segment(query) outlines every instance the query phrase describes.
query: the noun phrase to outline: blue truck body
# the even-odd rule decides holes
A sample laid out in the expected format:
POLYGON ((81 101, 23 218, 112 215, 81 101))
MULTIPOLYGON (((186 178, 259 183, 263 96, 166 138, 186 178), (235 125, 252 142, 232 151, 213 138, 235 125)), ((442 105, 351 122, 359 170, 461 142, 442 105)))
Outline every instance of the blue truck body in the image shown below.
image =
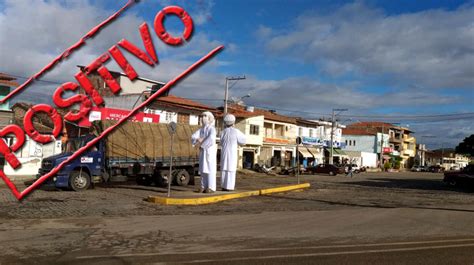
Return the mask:
MULTIPOLYGON (((169 180, 179 185, 183 186, 194 183, 194 175, 198 172, 199 164, 198 153, 187 145, 191 138, 187 136, 194 128, 188 125, 180 125, 181 138, 173 141, 178 148, 174 149, 179 155, 173 157, 173 168, 171 177, 168 176, 171 159, 164 151, 165 140, 168 140, 164 134, 164 125, 141 125, 137 123, 126 124, 125 129, 115 131, 116 137, 110 137, 100 141, 76 159, 65 165, 57 174, 46 181, 42 186, 79 191, 87 189, 95 183, 114 181, 126 181, 133 178, 138 184, 163 186, 167 184, 169 180), (147 130, 156 135, 151 137, 139 139, 132 139, 126 135, 120 135, 128 130, 133 131, 147 130), (131 142, 141 145, 140 140, 145 147, 139 146, 139 150, 146 149, 144 155, 135 155, 136 145, 132 149, 131 142), (156 156, 149 156, 150 152, 156 156), (126 141, 118 136, 125 137, 126 141), (152 143, 154 148, 149 148, 152 143), (162 135, 158 139, 157 135, 162 135)), ((69 140, 65 146, 65 152, 52 156, 43 159, 37 178, 49 172, 72 155, 78 149, 94 139, 94 135, 90 134, 69 140)))

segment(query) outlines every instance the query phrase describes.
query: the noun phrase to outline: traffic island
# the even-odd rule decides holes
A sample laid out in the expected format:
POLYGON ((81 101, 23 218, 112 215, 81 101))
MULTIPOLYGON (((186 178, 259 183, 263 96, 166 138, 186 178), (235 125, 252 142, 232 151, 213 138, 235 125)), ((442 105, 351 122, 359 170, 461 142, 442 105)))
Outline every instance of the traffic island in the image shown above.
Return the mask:
POLYGON ((177 197, 155 196, 149 196, 146 200, 150 202, 165 205, 201 205, 215 203, 222 201, 247 197, 254 196, 268 195, 269 194, 303 190, 310 187, 310 183, 305 183, 301 184, 285 186, 272 188, 262 189, 252 191, 234 192, 233 193, 206 195, 201 194, 191 197, 177 197))

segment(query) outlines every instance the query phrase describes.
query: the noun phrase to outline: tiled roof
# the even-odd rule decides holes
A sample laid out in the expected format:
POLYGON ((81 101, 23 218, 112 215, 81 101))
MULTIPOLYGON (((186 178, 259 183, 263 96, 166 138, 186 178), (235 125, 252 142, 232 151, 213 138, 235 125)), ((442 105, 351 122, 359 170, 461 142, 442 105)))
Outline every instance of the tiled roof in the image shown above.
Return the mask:
POLYGON ((408 128, 400 126, 395 125, 390 123, 373 121, 374 122, 360 122, 348 125, 347 124, 347 128, 374 128, 381 129, 377 131, 381 131, 382 128, 384 128, 384 132, 388 132, 386 131, 390 128, 395 128, 403 130, 407 132, 414 132, 408 128))
MULTIPOLYGON (((296 124, 296 118, 282 115, 266 110, 255 108, 254 107, 254 111, 252 113, 256 114, 255 116, 263 115, 265 119, 275 121, 287 123, 296 124)), ((240 106, 236 104, 232 104, 228 107, 231 108, 245 110, 243 106, 240 106)))
POLYGON ((345 135, 376 135, 376 130, 374 129, 369 128, 365 129, 359 128, 346 128, 342 129, 342 134, 345 135))
POLYGON ((189 99, 179 97, 172 95, 167 95, 169 96, 160 97, 153 102, 152 104, 156 106, 157 105, 165 105, 170 106, 170 105, 182 107, 190 109, 209 110, 215 110, 215 108, 200 103, 189 99))
POLYGON ((232 114, 237 118, 247 118, 252 117, 261 116, 261 114, 244 110, 236 109, 235 109, 231 107, 229 108, 228 109, 228 113, 232 114))
POLYGON ((0 72, 0 79, 3 80, 16 80, 16 78, 7 74, 3 73, 0 72))
POLYGON ((6 85, 12 87, 17 87, 20 85, 15 81, 16 79, 16 78, 7 74, 3 73, 0 73, 0 84, 6 85))

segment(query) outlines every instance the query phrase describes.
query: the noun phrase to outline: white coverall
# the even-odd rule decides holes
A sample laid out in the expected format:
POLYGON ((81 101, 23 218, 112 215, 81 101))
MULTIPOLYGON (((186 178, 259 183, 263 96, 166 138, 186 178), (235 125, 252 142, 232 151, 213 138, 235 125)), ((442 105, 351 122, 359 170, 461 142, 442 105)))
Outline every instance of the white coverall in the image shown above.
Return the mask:
POLYGON ((226 127, 221 133, 220 140, 222 149, 221 150, 221 188, 229 190, 234 190, 235 186, 236 174, 238 158, 238 151, 237 149, 238 145, 244 145, 246 141, 245 136, 241 131, 233 127, 226 127))
POLYGON ((201 186, 202 190, 209 189, 216 192, 216 159, 217 154, 216 135, 216 130, 212 123, 205 125, 197 131, 192 135, 192 144, 195 145, 201 140, 199 160, 199 172, 201 176, 201 186))

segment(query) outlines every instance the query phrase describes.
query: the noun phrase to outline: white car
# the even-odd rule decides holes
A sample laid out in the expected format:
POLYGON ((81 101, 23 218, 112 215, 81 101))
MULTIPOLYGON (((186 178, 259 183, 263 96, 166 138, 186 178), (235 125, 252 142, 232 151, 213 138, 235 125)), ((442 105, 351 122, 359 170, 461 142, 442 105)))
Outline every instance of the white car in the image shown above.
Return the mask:
POLYGON ((460 166, 456 165, 454 166, 453 166, 449 169, 452 171, 460 171, 461 170, 460 166))
MULTIPOLYGON (((360 167, 356 164, 351 164, 353 173, 357 173, 356 174, 361 172, 361 171, 360 167)), ((345 168, 345 172, 348 173, 349 169, 349 165, 346 165, 345 168)))

